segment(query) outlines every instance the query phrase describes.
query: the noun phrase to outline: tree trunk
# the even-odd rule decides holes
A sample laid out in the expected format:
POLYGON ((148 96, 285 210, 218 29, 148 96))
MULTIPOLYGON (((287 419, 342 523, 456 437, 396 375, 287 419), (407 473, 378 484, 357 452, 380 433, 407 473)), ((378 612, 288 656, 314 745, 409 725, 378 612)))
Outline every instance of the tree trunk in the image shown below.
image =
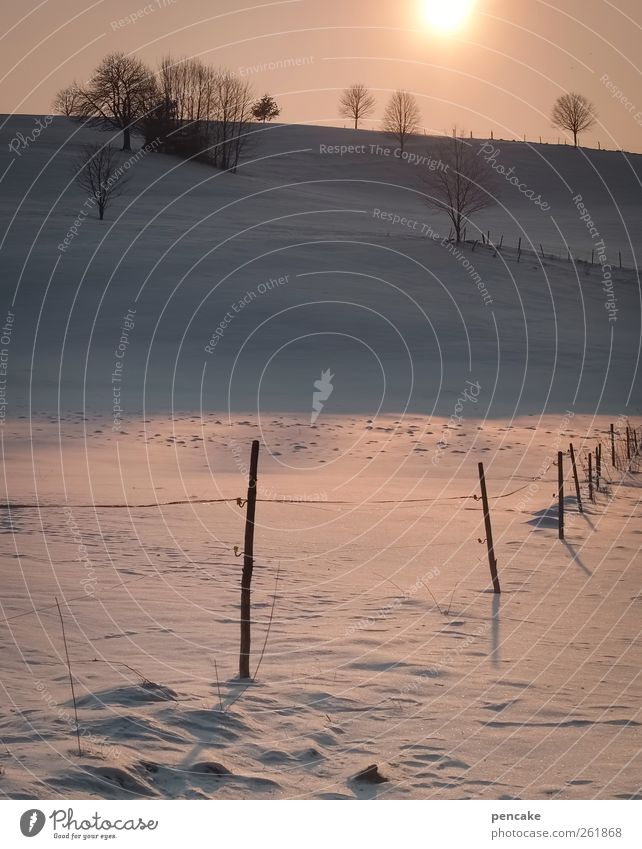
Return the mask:
POLYGON ((358 128, 358 117, 355 117, 355 121, 354 128, 356 131, 358 128))
POLYGON ((123 128, 123 146, 122 151, 131 151, 131 135, 130 128, 131 127, 127 126, 123 128))
POLYGON ((578 136, 577 131, 574 131, 574 147, 577 148, 578 146, 578 136))
POLYGON ((99 204, 99 219, 102 221, 104 218, 105 207, 103 204, 99 204))

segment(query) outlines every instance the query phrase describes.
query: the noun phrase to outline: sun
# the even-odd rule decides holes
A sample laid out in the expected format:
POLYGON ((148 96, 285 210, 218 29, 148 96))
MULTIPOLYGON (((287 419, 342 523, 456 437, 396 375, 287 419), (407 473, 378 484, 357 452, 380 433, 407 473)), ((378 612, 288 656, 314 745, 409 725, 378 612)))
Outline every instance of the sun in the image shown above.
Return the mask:
POLYGON ((423 17, 427 25, 442 33, 451 33, 461 28, 468 19, 476 0, 422 0, 422 9, 423 17))

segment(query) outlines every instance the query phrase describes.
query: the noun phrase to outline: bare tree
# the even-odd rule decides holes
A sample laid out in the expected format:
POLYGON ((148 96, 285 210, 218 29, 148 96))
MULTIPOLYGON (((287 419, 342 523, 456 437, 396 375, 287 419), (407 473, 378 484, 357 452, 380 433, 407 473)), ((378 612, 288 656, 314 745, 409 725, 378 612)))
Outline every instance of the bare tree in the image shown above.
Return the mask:
POLYGON ((176 60, 167 55, 161 61, 158 73, 158 86, 161 100, 171 102, 174 106, 176 120, 181 123, 201 123, 214 119, 216 104, 216 71, 198 59, 182 57, 176 60))
POLYGON ((59 92, 54 101, 54 108, 63 114, 84 121, 91 121, 106 129, 119 129, 123 131, 123 150, 131 151, 131 134, 145 114, 157 106, 158 92, 154 79, 145 64, 135 57, 119 52, 106 56, 97 67, 86 85, 75 83, 59 92))
POLYGON ((279 116, 281 110, 275 100, 267 93, 252 105, 252 114, 255 119, 265 123, 266 121, 270 121, 279 116))
POLYGON ((344 90, 341 95, 339 103, 341 116, 349 119, 354 120, 354 129, 358 129, 358 125, 359 121, 371 115, 375 108, 376 102, 374 97, 370 93, 366 86, 360 83, 356 83, 344 90))
POLYGON ((216 79, 216 106, 215 119, 213 127, 214 135, 213 158, 214 164, 223 169, 236 172, 242 150, 247 142, 252 114, 252 106, 254 94, 249 83, 240 79, 228 70, 219 70, 216 79))
POLYGON ((77 111, 78 97, 78 90, 74 84, 57 92, 54 99, 53 106, 53 110, 57 113, 72 119, 77 111))
POLYGON ((580 94, 572 92, 559 97, 554 104, 552 112, 552 125, 573 133, 575 149, 578 147, 578 134, 590 129, 596 124, 597 114, 595 107, 587 98, 580 94))
POLYGON ((90 144, 83 147, 81 152, 75 163, 75 179, 77 183, 89 196, 98 209, 100 221, 104 219, 104 213, 111 199, 121 194, 129 179, 129 175, 123 166, 119 164, 118 159, 113 147, 109 145, 90 144))
POLYGON ((498 183, 495 172, 485 163, 471 143, 462 138, 457 138, 456 134, 451 137, 446 137, 436 140, 429 150, 430 168, 424 178, 423 188, 429 205, 446 212, 453 226, 457 244, 461 241, 463 227, 473 214, 495 204, 498 187, 498 183))
POLYGON ((391 97, 385 109, 383 121, 384 130, 398 141, 402 153, 408 136, 413 134, 420 128, 421 115, 418 105, 413 95, 406 91, 395 91, 391 97))
POLYGON ((210 122, 215 121, 217 101, 217 72, 198 59, 184 58, 174 59, 169 55, 161 60, 157 76, 158 104, 144 119, 143 124, 146 139, 160 138, 164 151, 206 160, 210 158, 211 136, 210 122))

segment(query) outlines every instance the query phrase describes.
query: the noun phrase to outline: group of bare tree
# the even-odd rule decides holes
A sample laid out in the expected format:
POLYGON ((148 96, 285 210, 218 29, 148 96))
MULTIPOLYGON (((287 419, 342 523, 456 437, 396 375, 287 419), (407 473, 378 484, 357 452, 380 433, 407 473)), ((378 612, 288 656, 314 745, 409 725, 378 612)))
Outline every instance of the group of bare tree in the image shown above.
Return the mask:
MULTIPOLYGON (((454 133, 452 138, 443 138, 433 141, 428 154, 440 165, 425 176, 423 188, 426 200, 430 206, 445 212, 451 221, 456 243, 461 242, 463 230, 472 215, 494 204, 498 193, 498 180, 494 171, 488 167, 472 144, 454 133)), ((593 104, 583 95, 573 92, 561 96, 556 100, 552 112, 553 125, 572 133, 576 149, 580 134, 594 127, 597 121, 597 113, 593 104)))
MULTIPOLYGON (((451 221, 456 243, 461 242, 463 230, 472 215, 494 204, 498 193, 498 181, 495 172, 489 168, 471 143, 453 133, 453 137, 434 140, 428 153, 439 166, 426 174, 423 187, 426 200, 430 206, 445 212, 451 221)), ((579 134, 592 128, 597 122, 597 113, 592 103, 583 95, 571 92, 558 98, 553 108, 552 117, 553 124, 572 133, 577 149, 579 134)))
MULTIPOLYGON (((398 142, 402 151, 408 137, 418 131, 421 121, 421 114, 416 100, 413 95, 404 90, 397 90, 391 96, 385 108, 383 122, 384 130, 395 138, 398 142)), ((376 108, 376 100, 365 85, 361 83, 355 83, 344 90, 340 96, 339 107, 341 116, 349 119, 354 122, 354 129, 358 129, 359 122, 371 116, 376 108)))
MULTIPOLYGON (((478 156, 479 151, 470 143, 453 132, 452 137, 434 139, 428 146, 427 155, 437 166, 427 172, 422 181, 422 189, 429 205, 442 211, 449 217, 456 242, 461 242, 464 229, 471 216, 495 203, 498 192, 497 174, 478 156)), ((398 141, 402 155, 408 138, 420 129, 421 115, 416 99, 408 91, 398 90, 393 93, 384 109, 383 130, 398 141)), ((552 116, 553 125, 572 133, 576 149, 580 134, 596 125, 597 115, 594 105, 583 95, 572 92, 558 98, 553 107, 552 116)), ((358 129, 361 120, 371 117, 377 102, 366 86, 357 82, 343 91, 339 101, 340 114, 354 122, 354 128, 358 129)))
MULTIPOLYGON (((595 126, 598 114, 592 103, 583 95, 572 92, 561 96, 556 100, 552 112, 552 124, 573 134, 574 145, 577 149, 579 135, 595 126)), ((420 126, 421 116, 417 102, 413 95, 401 89, 393 93, 385 108, 383 119, 383 129, 397 139, 402 151, 407 137, 417 132, 420 126)), ((354 129, 358 129, 359 122, 373 115, 376 105, 375 97, 363 83, 355 83, 344 90, 340 96, 339 105, 340 115, 354 122, 354 129)))
POLYGON ((75 82, 57 94, 54 105, 56 111, 69 117, 107 129, 123 131, 123 151, 131 151, 131 137, 134 132, 142 133, 147 141, 158 140, 157 150, 205 160, 220 168, 236 170, 241 152, 249 137, 249 126, 253 119, 269 122, 281 112, 275 101, 268 94, 256 102, 251 85, 228 70, 209 66, 199 59, 164 57, 155 73, 136 57, 122 53, 113 53, 103 59, 85 84, 75 82))

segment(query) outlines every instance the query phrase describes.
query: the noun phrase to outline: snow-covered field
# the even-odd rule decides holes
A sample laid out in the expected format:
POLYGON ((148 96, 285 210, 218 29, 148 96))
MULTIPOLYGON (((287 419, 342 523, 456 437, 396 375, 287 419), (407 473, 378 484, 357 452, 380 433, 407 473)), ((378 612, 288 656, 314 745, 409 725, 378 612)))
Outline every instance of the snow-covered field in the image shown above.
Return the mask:
MULTIPOLYGON (((547 215, 507 183, 498 206, 475 220, 506 252, 468 244, 461 255, 421 229, 448 236, 448 223, 421 199, 420 167, 369 147, 395 148, 381 135, 312 127, 269 128, 258 135, 250 161, 236 176, 152 154, 133 163, 130 189, 109 209, 106 222, 84 217, 64 252, 59 249, 86 200, 70 182, 70 163, 79 145, 94 135, 57 118, 21 156, 6 151, 17 133, 29 134, 32 117, 11 117, 0 131, 2 303, 6 392, 2 431, 3 477, 0 643, 4 697, 0 706, 0 794, 25 797, 458 798, 628 798, 640 795, 640 478, 609 463, 608 427, 640 424, 640 340, 641 158, 613 153, 495 143, 503 160, 552 205, 547 215), (253 600, 252 684, 238 683, 238 607, 244 512, 234 499, 245 496, 250 442, 261 440, 253 600), (572 199, 580 192, 612 260, 617 317, 610 322, 600 266, 535 256, 540 244, 590 256, 591 238, 572 199), (579 456, 585 512, 579 513, 568 477, 566 542, 558 541, 555 458, 572 441, 579 456), (477 471, 485 463, 502 594, 490 590, 477 471), (75 753, 74 719, 56 597, 63 611, 75 682, 83 755, 75 753), (604 482, 594 504, 587 503, 586 459, 598 441, 604 446, 604 482), (328 369, 332 386, 311 428, 314 385, 328 369), (374 784, 354 777, 374 762, 388 781, 374 784), (320 146, 362 144, 366 152, 338 157, 320 146), (526 251, 517 263, 514 248, 521 234, 526 251)), ((426 142, 418 138, 409 149, 421 157, 426 142)))

